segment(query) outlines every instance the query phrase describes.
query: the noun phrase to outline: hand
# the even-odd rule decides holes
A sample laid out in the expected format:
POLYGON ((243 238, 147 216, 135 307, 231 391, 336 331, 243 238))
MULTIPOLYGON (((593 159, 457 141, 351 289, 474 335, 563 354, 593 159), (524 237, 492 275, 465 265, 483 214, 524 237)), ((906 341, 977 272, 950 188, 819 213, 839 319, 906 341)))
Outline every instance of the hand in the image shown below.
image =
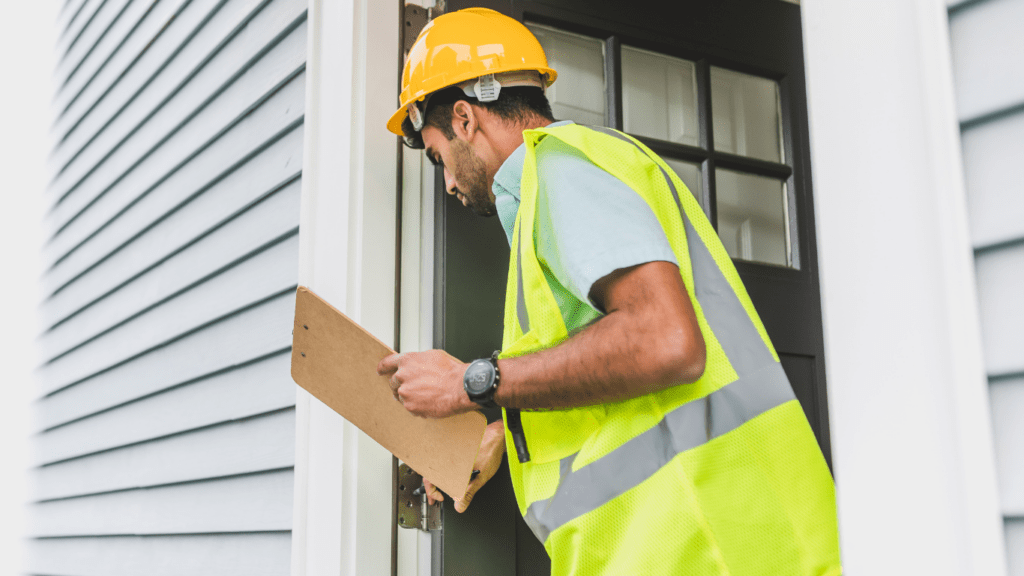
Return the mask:
POLYGON ((377 368, 378 375, 389 376, 392 391, 395 397, 408 411, 417 416, 432 418, 441 418, 474 410, 479 407, 468 398, 463 387, 463 376, 467 365, 441 350, 424 351, 391 355, 381 360, 377 368))
MULTIPOLYGON (((479 470, 479 474, 470 482, 465 493, 461 499, 454 499, 455 510, 460 513, 466 510, 477 492, 497 471, 501 464, 505 451, 505 438, 503 422, 499 420, 491 424, 486 428, 481 442, 481 446, 473 470, 479 470)), ((445 500, 443 494, 428 479, 424 478, 423 482, 429 505, 445 500)))

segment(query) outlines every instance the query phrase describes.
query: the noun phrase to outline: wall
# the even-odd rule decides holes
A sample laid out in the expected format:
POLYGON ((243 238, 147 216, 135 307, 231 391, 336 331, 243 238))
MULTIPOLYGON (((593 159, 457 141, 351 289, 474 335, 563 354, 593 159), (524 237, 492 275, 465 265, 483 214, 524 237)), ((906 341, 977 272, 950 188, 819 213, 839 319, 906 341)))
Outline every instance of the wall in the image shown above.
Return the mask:
POLYGON ((999 575, 1005 573, 1003 538, 996 491, 987 388, 984 373, 953 91, 946 6, 937 0, 842 2, 802 1, 807 62, 812 161, 824 318, 830 416, 842 551, 847 574, 999 575))
POLYGON ((974 252, 986 370, 988 376, 1001 511, 1004 519, 1010 575, 1024 575, 1024 401, 1024 301, 1021 297, 1021 287, 1024 283, 1024 180, 1018 167, 1024 154, 1024 52, 1019 34, 1024 24, 1024 3, 1019 0, 989 0, 980 2, 951 2, 949 19, 957 103, 957 117, 960 123, 971 240, 974 252))
POLYGON ((297 268, 306 55, 306 2, 299 0, 68 0, 61 13, 49 192, 49 240, 44 252, 43 332, 39 340, 45 361, 38 371, 33 504, 31 508, 30 573, 51 575, 188 574, 287 574, 290 557, 295 429, 295 393, 288 372, 292 302, 297 268))

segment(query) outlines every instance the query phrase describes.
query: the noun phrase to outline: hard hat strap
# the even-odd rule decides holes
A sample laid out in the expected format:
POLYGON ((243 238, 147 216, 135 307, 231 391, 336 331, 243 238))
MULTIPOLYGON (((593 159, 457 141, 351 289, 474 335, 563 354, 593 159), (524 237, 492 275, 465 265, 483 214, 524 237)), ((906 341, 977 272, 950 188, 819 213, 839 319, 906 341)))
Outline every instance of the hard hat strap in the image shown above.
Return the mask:
MULTIPOLYGON (((489 102, 497 100, 502 88, 525 86, 539 87, 543 91, 546 86, 546 74, 531 70, 523 70, 486 75, 465 81, 456 85, 468 96, 476 98, 479 102, 489 102)), ((424 126, 426 110, 431 94, 419 101, 414 101, 407 104, 408 116, 415 131, 420 132, 424 126)))
POLYGON ((546 85, 544 75, 536 71, 530 70, 520 70, 486 75, 457 84, 463 91, 468 96, 477 98, 479 102, 488 102, 497 100, 503 87, 532 86, 544 89, 546 85))

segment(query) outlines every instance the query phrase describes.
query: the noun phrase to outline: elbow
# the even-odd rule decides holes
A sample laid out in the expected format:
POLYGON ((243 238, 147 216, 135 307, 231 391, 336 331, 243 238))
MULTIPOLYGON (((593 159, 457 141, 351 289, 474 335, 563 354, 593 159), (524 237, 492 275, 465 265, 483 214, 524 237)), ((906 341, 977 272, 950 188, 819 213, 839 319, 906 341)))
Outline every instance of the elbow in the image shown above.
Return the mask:
POLYGON ((673 333, 664 339, 661 347, 660 370, 658 381, 666 387, 686 383, 691 383, 696 381, 703 375, 706 364, 706 346, 700 331, 695 326, 691 329, 680 328, 672 331, 673 333))

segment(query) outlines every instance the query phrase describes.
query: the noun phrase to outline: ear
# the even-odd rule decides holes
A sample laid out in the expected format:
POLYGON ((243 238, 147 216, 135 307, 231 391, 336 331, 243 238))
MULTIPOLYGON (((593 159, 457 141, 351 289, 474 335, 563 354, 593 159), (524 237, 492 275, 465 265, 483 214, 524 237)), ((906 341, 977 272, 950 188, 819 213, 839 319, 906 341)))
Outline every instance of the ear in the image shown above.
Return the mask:
POLYGON ((452 118, 452 126, 456 136, 465 141, 471 141, 480 128, 479 121, 478 110, 471 105, 468 101, 460 100, 453 105, 452 118))

